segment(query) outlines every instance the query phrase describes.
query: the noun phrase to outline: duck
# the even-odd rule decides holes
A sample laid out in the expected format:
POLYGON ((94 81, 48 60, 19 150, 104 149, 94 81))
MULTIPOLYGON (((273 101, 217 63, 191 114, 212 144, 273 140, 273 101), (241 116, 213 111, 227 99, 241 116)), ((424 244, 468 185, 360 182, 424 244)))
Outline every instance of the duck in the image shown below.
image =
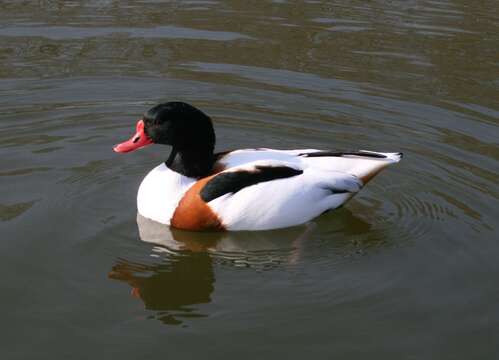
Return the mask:
POLYGON ((342 206, 362 189, 372 178, 389 165, 399 162, 404 154, 397 152, 377 152, 365 150, 339 152, 330 150, 308 149, 283 150, 266 148, 240 149, 215 153, 216 138, 212 119, 201 110, 185 102, 172 101, 158 104, 146 111, 136 124, 135 134, 128 140, 114 146, 113 150, 118 153, 128 153, 153 144, 169 145, 171 149, 167 160, 151 170, 141 182, 137 195, 137 213, 148 219, 179 229, 191 231, 247 231, 268 230, 291 227, 305 224, 324 213, 342 206))

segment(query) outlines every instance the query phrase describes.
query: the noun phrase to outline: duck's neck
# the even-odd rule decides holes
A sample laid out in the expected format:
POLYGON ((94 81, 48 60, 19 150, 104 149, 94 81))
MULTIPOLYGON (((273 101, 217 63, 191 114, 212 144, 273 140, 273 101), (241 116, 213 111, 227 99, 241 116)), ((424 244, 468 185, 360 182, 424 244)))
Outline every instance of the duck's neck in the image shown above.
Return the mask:
POLYGON ((201 178, 209 175, 212 171, 215 160, 213 149, 198 149, 180 150, 173 148, 168 159, 165 163, 168 168, 185 176, 193 178, 201 178))

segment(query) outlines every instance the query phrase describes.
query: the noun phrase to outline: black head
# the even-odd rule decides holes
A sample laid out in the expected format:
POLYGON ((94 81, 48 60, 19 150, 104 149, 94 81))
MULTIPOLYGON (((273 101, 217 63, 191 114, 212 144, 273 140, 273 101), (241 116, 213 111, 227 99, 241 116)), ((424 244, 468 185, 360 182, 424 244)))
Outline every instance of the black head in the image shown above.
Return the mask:
POLYGON ((145 134, 155 143, 169 145, 180 152, 188 150, 213 151, 215 144, 215 134, 213 128, 211 119, 201 111, 193 106, 183 102, 167 102, 155 106, 147 111, 143 117, 145 134))
POLYGON ((215 135, 211 120, 205 113, 186 103, 180 102, 167 102, 155 106, 147 111, 137 123, 136 132, 129 140, 115 146, 114 151, 121 153, 133 151, 154 143, 172 146, 172 150, 166 164, 170 168, 187 176, 196 177, 206 176, 212 169, 214 162, 213 152, 215 144, 215 135))

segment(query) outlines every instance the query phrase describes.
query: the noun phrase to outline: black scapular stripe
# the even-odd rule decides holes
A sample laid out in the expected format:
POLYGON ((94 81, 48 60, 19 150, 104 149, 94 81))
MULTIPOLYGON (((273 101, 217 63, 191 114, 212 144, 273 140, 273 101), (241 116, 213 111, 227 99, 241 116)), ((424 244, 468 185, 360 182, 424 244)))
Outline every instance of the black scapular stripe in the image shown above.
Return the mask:
POLYGON ((324 151, 317 151, 319 152, 307 153, 303 153, 299 154, 299 156, 308 157, 340 157, 348 155, 376 158, 386 158, 386 156, 381 154, 365 152, 357 151, 342 152, 324 151))
POLYGON ((244 188, 259 183, 279 179, 287 178, 302 174, 303 170, 297 170, 293 168, 284 166, 256 166, 254 171, 246 170, 227 172, 223 172, 217 175, 207 182, 207 183, 200 192, 200 195, 204 202, 208 202, 228 193, 235 193, 244 188))

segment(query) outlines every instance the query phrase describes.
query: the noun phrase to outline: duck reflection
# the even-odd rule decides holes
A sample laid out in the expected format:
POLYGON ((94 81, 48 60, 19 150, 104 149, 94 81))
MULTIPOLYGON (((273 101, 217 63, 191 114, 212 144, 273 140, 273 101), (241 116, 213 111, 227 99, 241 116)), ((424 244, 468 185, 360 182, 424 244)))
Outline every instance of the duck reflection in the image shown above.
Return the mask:
POLYGON ((137 223, 141 240, 154 245, 146 261, 133 261, 119 258, 109 274, 110 278, 128 283, 132 288, 131 294, 141 300, 147 309, 156 311, 156 318, 167 324, 179 325, 187 318, 207 316, 199 310, 200 305, 210 303, 215 284, 214 264, 227 264, 238 267, 249 267, 259 270, 265 270, 279 266, 292 266, 302 261, 303 245, 314 237, 325 237, 333 239, 333 233, 340 234, 336 238, 334 247, 338 250, 337 245, 355 233, 368 233, 370 228, 369 224, 353 216, 351 212, 341 210, 340 216, 324 216, 316 222, 298 227, 271 231, 200 233, 178 230, 137 215, 137 223), (344 227, 344 223, 355 224, 355 232, 344 227))
POLYGON ((201 317, 207 316, 196 309, 197 305, 209 303, 214 289, 215 277, 213 267, 213 262, 229 263, 235 266, 252 267, 263 269, 283 263, 293 264, 298 261, 302 241, 311 230, 313 225, 279 231, 223 233, 199 233, 177 230, 138 215, 137 222, 141 240, 155 245, 150 252, 152 256, 146 261, 133 261, 120 258, 116 262, 109 274, 109 278, 126 282, 132 287, 131 294, 140 299, 148 310, 156 311, 156 318, 167 324, 175 325, 182 324, 185 318, 201 317))
POLYGON ((261 268, 265 268, 276 264, 287 263, 293 264, 299 260, 302 244, 315 228, 315 223, 310 223, 306 225, 285 229, 265 231, 217 232, 193 232, 175 229, 143 217, 138 213, 137 220, 140 238, 145 242, 160 245, 154 249, 159 252, 170 251, 186 251, 194 253, 210 253, 213 259, 222 262, 229 261, 235 265, 261 268))
POLYGON ((118 259, 108 276, 112 279, 127 282, 132 288, 131 294, 142 300, 146 308, 157 312, 155 317, 165 323, 175 325, 183 323, 181 318, 206 316, 197 311, 193 306, 210 302, 215 280, 211 257, 206 253, 183 253, 175 254, 171 253, 167 256, 162 256, 160 264, 145 264, 122 259, 118 259))

